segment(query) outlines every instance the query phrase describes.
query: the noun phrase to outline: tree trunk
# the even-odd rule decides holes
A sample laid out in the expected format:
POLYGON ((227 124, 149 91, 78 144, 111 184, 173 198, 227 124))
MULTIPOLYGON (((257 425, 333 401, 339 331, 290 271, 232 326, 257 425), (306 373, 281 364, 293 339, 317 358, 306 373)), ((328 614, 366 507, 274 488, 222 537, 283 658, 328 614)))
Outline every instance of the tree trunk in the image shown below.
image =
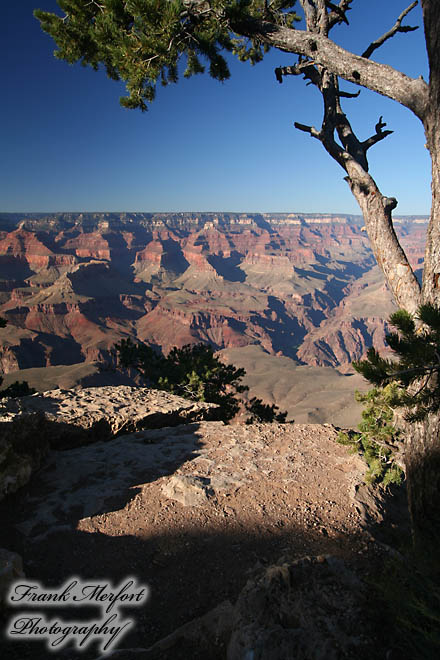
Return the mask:
POLYGON ((429 102, 424 121, 426 140, 426 145, 430 152, 432 164, 432 202, 430 222, 427 238, 422 296, 423 302, 431 302, 440 305, 440 32, 439 28, 440 20, 440 3, 436 0, 423 0, 422 4, 423 8, 425 35, 430 69, 429 92, 429 102))
POLYGON ((408 502, 411 519, 414 544, 421 549, 431 547, 434 542, 438 542, 440 527, 440 446, 439 440, 440 428, 440 412, 429 414, 423 422, 411 423, 403 423, 403 428, 405 435, 405 462, 408 502))
POLYGON ((365 224, 375 257, 384 274, 387 283, 399 307, 415 314, 420 303, 420 287, 406 256, 397 238, 393 225, 391 215, 393 209, 396 205, 395 199, 383 197, 374 180, 354 162, 347 161, 348 182, 352 192, 361 208, 365 224))
MULTIPOLYGON (((429 413, 424 422, 410 423, 403 423, 405 438, 405 459, 408 500, 415 544, 422 548, 430 545, 438 540, 440 532, 440 412, 429 413)), ((429 92, 429 101, 423 120, 426 137, 426 146, 430 151, 432 166, 432 203, 425 255, 421 302, 440 305, 440 29, 440 2, 436 0, 422 0, 426 44, 430 69, 429 92)))

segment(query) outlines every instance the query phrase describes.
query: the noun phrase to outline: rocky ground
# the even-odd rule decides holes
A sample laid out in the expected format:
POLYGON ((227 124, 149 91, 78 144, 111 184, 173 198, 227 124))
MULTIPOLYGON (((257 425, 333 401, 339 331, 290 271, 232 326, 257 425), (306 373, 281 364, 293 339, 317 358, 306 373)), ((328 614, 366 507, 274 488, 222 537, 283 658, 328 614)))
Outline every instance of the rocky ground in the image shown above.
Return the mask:
MULTIPOLYGON (((60 451, 52 448, 27 485, 1 502, 2 546, 21 555, 27 581, 36 580, 53 589, 75 575, 90 583, 119 583, 131 575, 151 589, 147 605, 124 610, 136 623, 117 647, 124 649, 104 657, 155 659, 216 659, 367 658, 376 650, 374 614, 366 604, 365 577, 388 551, 382 541, 392 542, 393 526, 402 523, 403 510, 397 500, 391 517, 383 499, 363 485, 364 463, 336 442, 337 431, 332 425, 233 425, 194 419, 186 424, 138 430, 126 436, 120 424, 115 437, 60 451)), ((91 409, 99 406, 111 429, 116 406, 121 417, 121 391, 116 388, 91 388, 87 396, 71 393, 77 413, 68 420, 79 428, 91 409)), ((42 642, 3 641, 5 657, 37 660, 49 657, 93 659, 101 654, 96 645, 83 652, 70 647, 50 653, 42 642)), ((72 410, 67 392, 59 395, 59 422, 63 421, 60 409, 72 410)), ((68 621, 81 615, 69 608, 55 613, 68 621)), ((82 611, 82 616, 96 617, 96 608, 82 611)), ((4 420, 20 413, 4 410, 4 420)), ((51 394, 51 411, 57 407, 55 394, 51 394)), ((4 611, 5 627, 12 612, 4 611)), ((174 406, 181 409, 181 399, 174 406)))

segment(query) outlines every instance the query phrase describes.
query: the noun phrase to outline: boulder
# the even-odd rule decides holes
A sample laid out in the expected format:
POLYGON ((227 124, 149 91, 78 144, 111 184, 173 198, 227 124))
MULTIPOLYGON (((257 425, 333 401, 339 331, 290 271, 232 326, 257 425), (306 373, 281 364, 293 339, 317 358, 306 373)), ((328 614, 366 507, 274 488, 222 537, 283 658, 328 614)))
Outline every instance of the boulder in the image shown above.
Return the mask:
POLYGON ((96 660, 155 660, 164 660, 165 658, 182 657, 182 652, 186 654, 188 658, 193 657, 193 652, 198 654, 204 649, 207 659, 211 656, 214 648, 224 647, 227 643, 232 628, 234 612, 234 606, 228 601, 224 601, 206 614, 182 625, 169 635, 147 649, 143 648, 115 650, 100 656, 96 660))
POLYGON ((227 652, 227 660, 284 660, 291 658, 297 660, 339 660, 343 658, 374 658, 373 631, 368 629, 368 622, 365 613, 364 585, 340 558, 319 556, 321 557, 305 557, 292 563, 281 563, 269 567, 255 579, 250 579, 238 598, 234 613, 234 625, 227 652))
POLYGON ((353 658, 366 660, 374 656, 374 631, 368 620, 365 585, 344 561, 332 556, 305 557, 290 563, 281 558, 278 564, 257 570, 241 592, 234 607, 228 600, 204 615, 188 622, 149 648, 124 649, 116 650, 97 659, 111 658, 115 660, 169 660, 186 657, 202 657, 199 652, 206 650, 206 657, 224 657, 228 660, 337 660, 353 658), (220 651, 226 649, 225 655, 220 651))
POLYGON ((209 418, 215 414, 217 405, 190 401, 163 391, 127 386, 108 386, 74 390, 53 390, 24 397, 4 400, 0 405, 0 501, 8 494, 13 493, 26 484, 32 475, 40 466, 49 449, 69 449, 100 441, 107 441, 120 435, 146 429, 169 427, 209 418))

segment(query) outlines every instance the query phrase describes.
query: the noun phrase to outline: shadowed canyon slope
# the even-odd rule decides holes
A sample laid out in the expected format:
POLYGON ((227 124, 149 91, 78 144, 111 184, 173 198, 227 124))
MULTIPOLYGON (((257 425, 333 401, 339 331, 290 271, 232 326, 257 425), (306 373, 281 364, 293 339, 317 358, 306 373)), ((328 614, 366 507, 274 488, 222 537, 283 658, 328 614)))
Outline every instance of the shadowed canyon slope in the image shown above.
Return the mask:
MULTIPOLYGON (((360 217, 288 214, 171 214, 70 214, 0 215, 0 315, 8 319, 8 326, 0 331, 0 370, 5 372, 83 363, 112 362, 111 348, 119 339, 130 336, 167 350, 187 343, 208 342, 219 352, 260 346, 261 355, 289 358, 296 365, 337 368, 341 373, 349 372, 351 360, 361 357, 369 345, 384 347, 384 321, 394 307, 376 265, 360 217)), ((425 218, 401 218, 395 224, 415 268, 422 262, 425 218)))

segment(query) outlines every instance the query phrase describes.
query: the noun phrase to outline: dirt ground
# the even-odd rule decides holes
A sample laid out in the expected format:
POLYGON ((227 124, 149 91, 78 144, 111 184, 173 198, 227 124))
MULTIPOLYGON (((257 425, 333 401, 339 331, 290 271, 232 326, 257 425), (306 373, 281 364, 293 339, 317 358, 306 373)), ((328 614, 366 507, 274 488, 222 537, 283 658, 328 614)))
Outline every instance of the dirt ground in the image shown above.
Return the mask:
MULTIPOLYGON (((0 504, 2 535, 0 545, 21 555, 27 581, 38 580, 49 589, 58 586, 74 575, 89 583, 120 583, 130 575, 150 588, 149 602, 137 608, 124 608, 123 612, 136 623, 117 648, 147 648, 185 623, 199 617, 227 599, 234 603, 250 576, 283 557, 287 562, 300 557, 330 554, 348 559, 366 573, 378 552, 377 538, 392 542, 393 530, 402 521, 386 517, 383 500, 375 498, 363 484, 364 463, 336 442, 337 431, 330 425, 277 425, 225 426, 220 422, 202 422, 166 429, 150 430, 77 449, 52 453, 46 464, 23 489, 0 504)), ((44 658, 91 659, 101 655, 96 645, 80 652, 71 647, 49 652, 43 642, 4 639, 0 651, 13 660, 39 660, 44 658)), ((186 648, 184 643, 168 657, 219 660, 225 657, 225 646, 220 642, 209 649, 186 648)), ((81 608, 81 612, 57 608, 56 616, 64 619, 96 617, 97 608, 81 608)), ((404 518, 404 510, 396 499, 395 511, 404 518)), ((10 611, 4 613, 3 630, 11 615, 10 611)))

